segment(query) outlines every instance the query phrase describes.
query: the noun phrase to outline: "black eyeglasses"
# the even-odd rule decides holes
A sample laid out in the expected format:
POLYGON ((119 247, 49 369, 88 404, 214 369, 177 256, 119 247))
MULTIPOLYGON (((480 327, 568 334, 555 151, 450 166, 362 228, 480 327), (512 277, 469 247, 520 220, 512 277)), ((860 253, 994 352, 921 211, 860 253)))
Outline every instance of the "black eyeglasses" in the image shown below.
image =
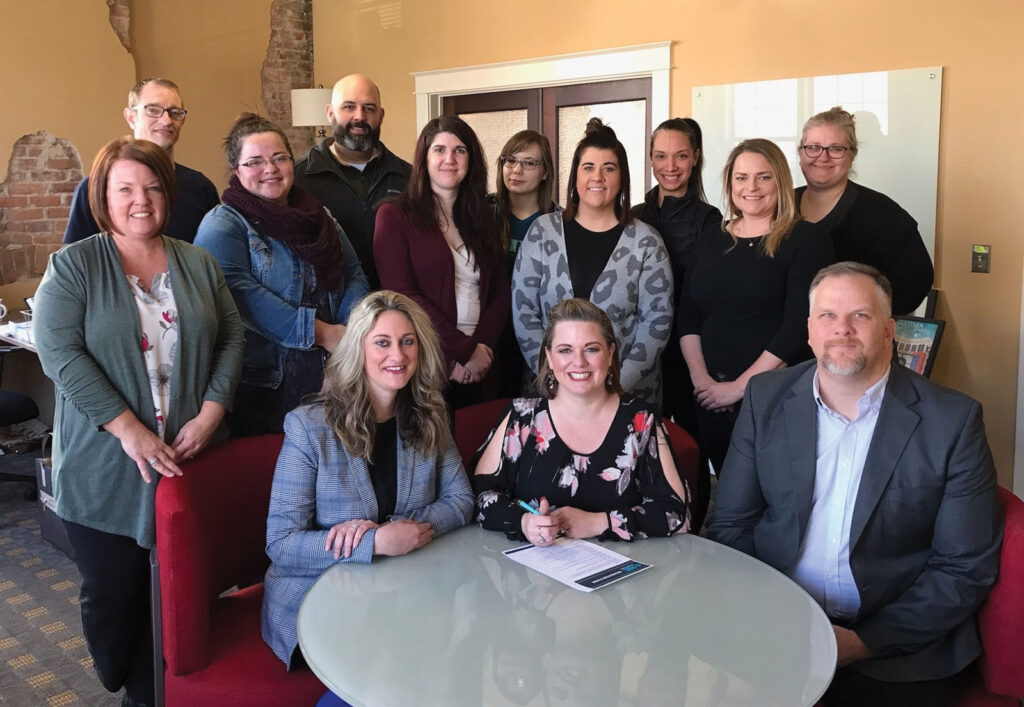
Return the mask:
POLYGON ((149 104, 134 107, 140 109, 150 118, 159 118, 166 112, 172 120, 179 121, 185 118, 188 110, 178 107, 165 108, 161 106, 153 104, 149 104))
POLYGON ((835 145, 824 146, 816 144, 807 144, 799 147, 809 158, 817 158, 823 151, 827 151, 829 157, 836 159, 844 157, 847 151, 853 149, 847 146, 835 145))
POLYGON ((515 169, 517 164, 521 166, 524 171, 531 171, 536 169, 542 165, 542 161, 531 158, 524 158, 518 159, 513 156, 504 156, 501 159, 503 165, 510 169, 515 169))

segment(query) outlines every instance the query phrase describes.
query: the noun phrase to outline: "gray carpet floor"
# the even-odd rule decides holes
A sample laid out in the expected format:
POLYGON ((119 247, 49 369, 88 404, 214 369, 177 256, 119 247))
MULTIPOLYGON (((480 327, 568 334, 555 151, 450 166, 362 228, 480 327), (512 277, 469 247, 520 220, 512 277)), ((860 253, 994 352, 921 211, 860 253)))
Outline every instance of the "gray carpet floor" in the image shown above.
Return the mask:
POLYGON ((83 637, 78 603, 79 577, 74 563, 65 555, 44 541, 40 534, 40 509, 37 501, 26 500, 25 493, 32 487, 24 482, 0 481, 0 705, 15 707, 61 707, 66 705, 111 706, 120 704, 120 697, 107 692, 98 681, 83 637))

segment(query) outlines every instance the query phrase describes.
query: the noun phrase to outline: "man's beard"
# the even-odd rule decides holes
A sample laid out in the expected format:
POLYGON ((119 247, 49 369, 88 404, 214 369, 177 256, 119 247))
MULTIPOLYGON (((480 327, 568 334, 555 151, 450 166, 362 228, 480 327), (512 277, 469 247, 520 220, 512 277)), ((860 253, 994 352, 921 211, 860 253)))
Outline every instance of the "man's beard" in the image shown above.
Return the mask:
POLYGON ((841 376, 851 376, 856 375, 864 371, 867 366, 867 359, 865 355, 861 354, 857 356, 851 361, 842 364, 832 358, 827 350, 823 354, 822 359, 822 363, 825 369, 831 374, 841 376))
POLYGON ((380 133, 380 125, 373 129, 366 121, 351 121, 347 124, 341 124, 332 119, 332 134, 335 142, 345 149, 355 152, 371 152, 379 141, 380 133), (361 135, 354 135, 349 132, 349 127, 358 127, 363 128, 369 132, 361 135))

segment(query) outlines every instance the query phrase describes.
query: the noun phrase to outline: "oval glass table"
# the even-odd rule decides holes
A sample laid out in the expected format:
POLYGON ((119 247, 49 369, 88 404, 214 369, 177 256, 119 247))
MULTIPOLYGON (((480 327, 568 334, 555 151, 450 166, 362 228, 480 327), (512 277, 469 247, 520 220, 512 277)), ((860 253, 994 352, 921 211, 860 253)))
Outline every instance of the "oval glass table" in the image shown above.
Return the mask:
POLYGON ((691 535, 608 545, 612 549, 653 566, 646 571, 591 593, 575 590, 502 556, 502 551, 520 544, 473 525, 443 536, 405 557, 376 559, 369 565, 337 564, 322 575, 305 597, 298 615, 298 640, 309 667, 332 691, 356 707, 523 705, 643 705, 748 705, 789 707, 814 704, 830 684, 837 659, 832 625, 817 604, 794 582, 765 564, 722 545, 691 535))

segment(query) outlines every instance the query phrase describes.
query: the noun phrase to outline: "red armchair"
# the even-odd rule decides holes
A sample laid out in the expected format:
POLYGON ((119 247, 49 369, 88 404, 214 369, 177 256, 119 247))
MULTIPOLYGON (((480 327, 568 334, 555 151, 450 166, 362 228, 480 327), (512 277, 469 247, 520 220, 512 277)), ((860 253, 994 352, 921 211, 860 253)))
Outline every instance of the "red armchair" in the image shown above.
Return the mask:
POLYGON ((313 705, 326 689, 308 668, 289 673, 260 637, 260 611, 263 592, 262 579, 269 562, 265 552, 266 521, 274 469, 283 438, 280 434, 231 441, 209 450, 183 467, 184 476, 161 479, 156 496, 156 536, 154 586, 155 641, 164 654, 163 684, 157 687, 158 701, 172 707, 204 707, 313 705), (236 585, 243 589, 222 595, 236 585))
POLYGON ((999 577, 989 597, 978 613, 978 623, 982 646, 982 653, 976 670, 969 671, 959 687, 959 694, 955 702, 958 707, 1020 707, 1024 694, 1024 502, 1005 488, 999 488, 1000 501, 1005 515, 1004 533, 999 577))
MULTIPOLYGON (((467 473, 471 475, 474 471, 470 464, 477 449, 483 444, 492 428, 500 422, 500 415, 510 403, 510 399, 499 399, 459 409, 455 413, 454 436, 460 454, 466 467, 467 473)), ((701 476, 698 472, 699 452, 696 444, 690 435, 680 426, 669 420, 664 420, 675 453, 680 475, 688 484, 692 502, 696 505, 701 497, 698 491, 701 476)), ((707 510, 706 504, 702 508, 692 507, 692 515, 695 522, 692 532, 700 531, 695 521, 704 518, 707 510)))

